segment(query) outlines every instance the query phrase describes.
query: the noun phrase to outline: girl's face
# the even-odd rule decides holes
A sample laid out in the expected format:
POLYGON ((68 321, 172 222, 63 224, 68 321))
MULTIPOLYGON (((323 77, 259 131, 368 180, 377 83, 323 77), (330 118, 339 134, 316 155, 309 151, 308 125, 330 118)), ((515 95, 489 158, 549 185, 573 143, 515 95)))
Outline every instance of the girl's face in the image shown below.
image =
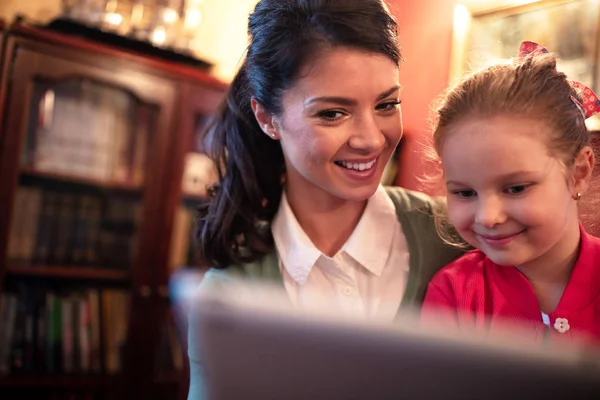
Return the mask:
POLYGON ((441 155, 448 195, 448 209, 450 221, 467 242, 483 251, 491 260, 500 265, 520 266, 541 258, 558 260, 572 253, 571 244, 578 241, 578 215, 577 205, 573 197, 578 188, 570 186, 563 163, 550 155, 544 140, 550 128, 543 122, 535 119, 498 116, 497 117, 462 121, 451 127, 442 148, 441 155))
POLYGON ((386 56, 348 48, 337 48, 321 53, 315 61, 301 71, 300 79, 283 94, 283 113, 272 118, 272 128, 276 138, 280 139, 286 163, 288 195, 319 201, 338 200, 365 200, 373 194, 381 180, 384 169, 402 135, 398 66, 386 56))

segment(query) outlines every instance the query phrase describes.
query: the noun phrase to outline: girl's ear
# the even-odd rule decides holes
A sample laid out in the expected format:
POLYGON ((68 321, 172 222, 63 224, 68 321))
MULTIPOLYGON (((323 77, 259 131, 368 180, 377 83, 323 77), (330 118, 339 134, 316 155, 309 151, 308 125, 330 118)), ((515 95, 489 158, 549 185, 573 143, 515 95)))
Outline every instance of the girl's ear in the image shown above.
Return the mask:
POLYGON ((266 135, 275 140, 279 140, 279 135, 277 127, 274 116, 267 111, 253 96, 251 99, 251 106, 255 117, 260 127, 266 135))
POLYGON ((585 146, 580 151, 576 157, 572 166, 573 182, 572 194, 573 198, 577 198, 587 190, 591 178, 595 160, 594 152, 590 146, 585 146))

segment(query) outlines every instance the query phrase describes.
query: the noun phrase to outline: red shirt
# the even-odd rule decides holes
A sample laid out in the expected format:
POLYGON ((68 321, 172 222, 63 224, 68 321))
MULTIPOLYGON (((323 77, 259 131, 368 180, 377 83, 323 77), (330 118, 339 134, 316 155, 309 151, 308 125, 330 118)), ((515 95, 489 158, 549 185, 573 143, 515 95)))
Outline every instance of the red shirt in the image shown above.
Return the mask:
POLYGON ((513 267, 500 266, 494 263, 479 250, 473 251, 443 268, 437 273, 429 284, 422 311, 424 320, 438 324, 451 324, 460 328, 491 331, 497 328, 506 328, 506 323, 515 323, 524 328, 526 332, 531 332, 532 338, 540 340, 547 336, 568 340, 578 339, 593 340, 596 344, 600 343, 600 239, 590 236, 581 229, 581 250, 568 283, 555 311, 549 314, 550 328, 544 325, 538 302, 531 285, 522 273, 513 267))

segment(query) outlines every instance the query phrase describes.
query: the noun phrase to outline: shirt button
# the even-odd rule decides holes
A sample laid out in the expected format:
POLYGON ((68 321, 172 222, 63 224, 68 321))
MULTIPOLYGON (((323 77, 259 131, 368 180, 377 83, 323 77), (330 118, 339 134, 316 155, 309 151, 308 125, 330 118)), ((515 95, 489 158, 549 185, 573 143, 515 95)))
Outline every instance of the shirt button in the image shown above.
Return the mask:
POLYGON ((342 294, 346 296, 350 296, 352 295, 354 291, 352 287, 347 286, 342 289, 342 294))
POLYGON ((554 325, 554 327, 560 334, 565 333, 569 331, 570 327, 568 320, 565 318, 556 318, 554 325))

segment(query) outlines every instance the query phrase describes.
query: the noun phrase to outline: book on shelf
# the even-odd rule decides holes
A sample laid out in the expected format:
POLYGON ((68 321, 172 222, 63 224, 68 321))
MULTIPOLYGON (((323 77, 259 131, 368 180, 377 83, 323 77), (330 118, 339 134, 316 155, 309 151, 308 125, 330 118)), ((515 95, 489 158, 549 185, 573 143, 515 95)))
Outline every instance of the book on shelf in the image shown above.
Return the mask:
POLYGON ((20 186, 18 189, 15 198, 15 205, 13 215, 13 220, 9 234, 8 251, 8 258, 18 260, 32 259, 36 243, 35 233, 38 229, 42 199, 42 192, 33 188, 20 186))
POLYGON ((28 265, 94 267, 101 267, 117 269, 128 269, 137 255, 139 228, 141 221, 142 204, 140 200, 113 196, 108 197, 84 193, 71 193, 23 185, 18 187, 11 225, 8 252, 9 263, 16 265, 28 265))
POLYGON ((8 291, 1 294, 0 317, 3 328, 0 337, 0 373, 4 374, 21 371, 89 374, 93 373, 116 374, 122 370, 123 360, 123 351, 127 335, 127 324, 129 316, 129 292, 118 289, 101 289, 91 288, 72 291, 58 291, 54 289, 32 289, 21 283, 14 291, 8 291))

